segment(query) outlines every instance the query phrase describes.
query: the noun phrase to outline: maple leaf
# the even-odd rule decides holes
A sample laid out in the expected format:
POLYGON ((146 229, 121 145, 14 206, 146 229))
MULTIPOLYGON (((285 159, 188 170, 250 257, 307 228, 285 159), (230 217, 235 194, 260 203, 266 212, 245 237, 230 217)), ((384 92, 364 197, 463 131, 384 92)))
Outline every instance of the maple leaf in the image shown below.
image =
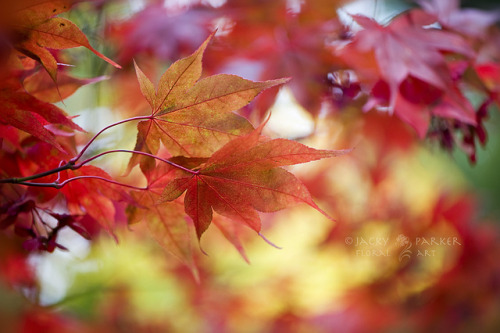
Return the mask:
POLYGON ((171 254, 180 260, 190 268, 196 278, 198 274, 197 269, 194 263, 191 241, 190 228, 186 222, 186 218, 181 202, 175 202, 169 205, 156 205, 157 202, 165 185, 172 180, 174 169, 169 165, 162 162, 152 168, 150 173, 145 173, 148 180, 148 189, 144 191, 133 191, 132 196, 136 204, 129 207, 127 211, 129 218, 129 224, 133 224, 142 221, 146 222, 149 233, 165 251, 171 254))
POLYGON ((431 0, 420 0, 416 2, 428 13, 435 15, 440 24, 446 28, 451 29, 472 37, 481 38, 486 35, 485 33, 488 28, 500 19, 500 11, 486 11, 470 8, 460 9, 460 0, 449 0, 445 1, 431 0))
POLYGON ((134 192, 133 197, 138 203, 137 207, 133 207, 129 212, 129 222, 133 223, 142 221, 146 222, 149 234, 165 251, 173 255, 183 263, 189 267, 196 277, 198 273, 194 262, 192 249, 190 229, 187 223, 185 214, 183 210, 182 202, 174 202, 169 205, 156 205, 160 195, 153 190, 149 189, 148 191, 134 192))
POLYGON ((389 110, 414 127, 420 136, 424 137, 428 128, 431 114, 452 118, 471 124, 475 124, 474 110, 456 86, 444 54, 446 52, 458 54, 470 59, 475 53, 461 36, 446 31, 422 27, 414 22, 431 23, 429 16, 417 11, 411 11, 399 16, 386 26, 382 26, 372 19, 361 15, 353 15, 353 19, 364 29, 357 33, 352 42, 339 51, 340 58, 357 70, 365 82, 375 81, 372 92, 373 96, 363 108, 368 110, 375 105, 386 104, 389 110))
POLYGON ((101 81, 107 79, 106 75, 94 78, 82 79, 74 77, 64 72, 58 73, 58 77, 57 84, 53 81, 49 74, 45 71, 38 71, 24 80, 23 85, 26 91, 31 95, 43 101, 50 103, 54 103, 59 102, 73 94, 77 89, 84 85, 100 82, 101 81))
MULTIPOLYGON (((408 75, 412 75, 438 88, 446 89, 449 79, 448 71, 446 67, 442 51, 454 52, 470 57, 474 55, 473 51, 467 43, 459 36, 435 29, 424 29, 411 23, 410 14, 404 14, 386 26, 381 26, 375 21, 367 17, 359 15, 353 15, 354 20, 366 30, 359 31, 352 45, 361 51, 368 51, 373 50, 381 76, 387 81, 392 89, 396 89, 408 75)), ((344 60, 348 60, 348 52, 344 60)))
POLYGON ((241 226, 243 225, 235 223, 229 219, 224 217, 225 216, 217 215, 211 222, 220 230, 223 235, 235 248, 243 259, 248 263, 250 263, 250 261, 241 242, 239 235, 241 226))
MULTIPOLYGON (((150 105, 152 110, 150 119, 139 122, 137 139, 135 150, 145 151, 154 154, 158 152, 161 141, 171 155, 177 155, 203 157, 208 156, 233 138, 250 132, 254 127, 243 117, 231 112, 237 110, 246 105, 263 90, 285 83, 289 79, 282 79, 259 82, 254 82, 232 75, 215 75, 199 80, 202 69, 202 55, 213 34, 192 55, 177 61, 169 67, 160 79, 157 90, 136 64, 136 70, 141 91, 150 105)), ((134 155, 129 164, 129 169, 138 163, 139 157, 134 155)))
POLYGON ((152 3, 129 19, 110 25, 110 38, 118 43, 119 55, 119 62, 123 64, 130 63, 134 57, 136 58, 141 54, 146 54, 149 60, 152 56, 158 59, 172 61, 179 59, 182 55, 189 54, 203 42, 205 37, 210 31, 209 27, 215 16, 208 8, 201 8, 179 11, 168 9, 161 3, 152 3))
MULTIPOLYGON (((343 1, 335 1, 323 0, 290 2, 285 0, 261 1, 241 0, 232 0, 225 3, 220 9, 226 19, 232 20, 227 25, 226 34, 222 36, 219 51, 213 51, 208 65, 220 71, 242 75, 247 69, 250 79, 263 80, 276 77, 294 77, 288 86, 297 102, 313 115, 317 115, 320 111, 322 98, 327 93, 327 87, 324 83, 328 72, 332 70, 332 56, 324 46, 326 41, 341 28, 336 18, 336 11, 343 1)), ((256 100, 254 110, 259 112, 259 119, 263 118, 267 110, 275 101, 277 90, 266 92, 256 100)))
POLYGON ((84 131, 81 128, 70 120, 63 110, 54 105, 39 100, 27 93, 19 90, 14 87, 9 86, 5 87, 0 87, 0 99, 3 103, 0 107, 0 122, 11 125, 28 133, 43 141, 47 142, 61 151, 65 151, 62 146, 58 143, 54 134, 45 127, 50 124, 60 124, 75 130, 84 131))
MULTIPOLYGON (((67 206, 71 214, 80 215, 87 213, 97 221, 104 229, 112 234, 112 230, 116 223, 116 219, 115 215, 116 211, 114 202, 124 199, 123 192, 112 185, 99 179, 90 179, 73 181, 68 183, 60 189, 61 193, 66 197, 67 206)), ((60 175, 60 182, 70 178, 90 176, 111 179, 111 176, 103 170, 94 166, 84 166, 76 170, 70 170, 62 171, 60 175)))
POLYGON ((56 81, 57 75, 57 61, 49 49, 64 49, 77 47, 81 46, 85 47, 104 60, 116 67, 121 69, 121 66, 105 56, 92 47, 83 32, 72 22, 64 18, 54 17, 59 14, 68 11, 75 1, 69 0, 38 1, 32 0, 25 0, 16 5, 7 6, 3 5, 1 9, 5 10, 2 17, 5 22, 2 27, 7 30, 13 41, 14 48, 25 55, 40 62, 50 75, 53 80, 56 81), (11 16, 6 15, 6 10, 12 10, 11 16))
POLYGON ((4 142, 8 142, 16 148, 20 150, 22 149, 19 143, 20 137, 20 131, 12 126, 4 125, 0 123, 0 145, 4 142))
POLYGON ((266 212, 278 211, 296 203, 306 203, 326 215, 313 201, 306 187, 293 175, 279 166, 296 164, 344 154, 346 150, 335 151, 331 150, 317 150, 303 145, 297 142, 284 139, 278 139, 270 140, 260 135, 261 127, 247 135, 239 137, 229 142, 211 156, 208 160, 193 171, 177 170, 180 174, 173 180, 166 185, 160 198, 159 203, 175 200, 186 191, 184 199, 185 211, 192 218, 199 239, 211 223, 213 211, 248 226, 259 233, 261 225, 257 211, 266 212))

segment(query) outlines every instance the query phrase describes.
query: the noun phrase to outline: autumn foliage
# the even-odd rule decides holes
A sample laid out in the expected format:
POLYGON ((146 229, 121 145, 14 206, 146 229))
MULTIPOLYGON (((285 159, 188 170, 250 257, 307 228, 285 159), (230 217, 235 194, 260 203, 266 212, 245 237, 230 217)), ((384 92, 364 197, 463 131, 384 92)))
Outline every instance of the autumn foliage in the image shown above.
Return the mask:
MULTIPOLYGON (((499 309, 498 228, 478 221, 478 200, 445 173, 422 146, 439 147, 449 153, 459 148, 471 165, 477 163, 479 146, 488 148, 487 120, 498 106, 500 85, 498 13, 460 8, 458 1, 423 0, 388 20, 352 13, 340 21, 339 9, 349 1, 312 0, 302 1, 227 0, 217 4, 197 0, 188 5, 150 0, 135 8, 125 1, 23 0, 0 3, 0 230, 0 292, 23 291, 17 311, 0 315, 8 332, 86 332, 97 329, 120 332, 124 326, 136 331, 304 332, 467 331, 471 326, 494 332, 500 325, 492 314, 499 309), (43 288, 32 259, 43 254, 71 250, 63 234, 69 230, 91 244, 110 237, 119 246, 128 247, 124 230, 131 229, 142 241, 154 239, 164 251, 168 265, 162 270, 189 310, 175 319, 144 323, 128 315, 134 311, 127 282, 118 283, 87 321, 51 311, 52 304, 43 303, 43 288), (309 220, 320 221, 322 234, 310 248, 312 261, 322 258, 328 263, 341 253, 355 264, 368 252, 375 268, 368 277, 344 281, 346 286, 337 300, 318 296, 322 303, 315 307, 301 300, 301 271, 274 273, 275 281, 259 282, 282 302, 264 314, 253 311, 250 296, 225 286, 205 254, 222 258, 213 235, 216 228, 245 261, 251 262, 243 244, 281 245, 265 236, 293 221, 293 212, 303 212, 309 220), (100 103, 112 109, 115 121, 96 128, 82 122, 69 104, 85 84, 99 92, 100 103), (303 118, 313 124, 308 134, 280 137, 276 119, 282 95, 286 93, 303 118), (115 135, 120 128, 127 138, 109 147, 103 138, 115 135), (359 240, 376 239, 368 250, 359 240), (426 258, 437 249, 443 250, 437 258, 426 258), (422 158, 430 167, 418 168, 422 158), (87 23, 95 17, 97 25, 87 23)), ((281 128, 289 126, 285 116, 281 128)))

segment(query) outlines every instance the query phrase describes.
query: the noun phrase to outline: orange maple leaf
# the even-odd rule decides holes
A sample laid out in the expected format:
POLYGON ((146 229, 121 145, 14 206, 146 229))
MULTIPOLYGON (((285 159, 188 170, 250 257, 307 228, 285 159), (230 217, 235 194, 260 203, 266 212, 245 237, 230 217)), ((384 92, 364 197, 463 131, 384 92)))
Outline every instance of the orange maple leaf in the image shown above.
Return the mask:
POLYGON ((185 211, 192 219, 199 239, 210 224, 214 211, 235 221, 240 222, 259 232, 261 227, 260 218, 257 212, 274 212, 298 203, 305 203, 326 215, 313 201, 305 185, 292 174, 281 167, 341 155, 350 150, 318 150, 306 146, 294 141, 283 139, 270 140, 260 135, 262 126, 249 134, 232 140, 216 152, 204 163, 192 170, 178 170, 179 174, 166 185, 158 203, 173 201, 186 192, 184 199, 185 211))
POLYGON ((2 21, 2 28, 7 31, 12 40, 13 47, 21 53, 40 62, 50 75, 53 80, 56 81, 58 64, 57 61, 49 49, 65 49, 83 46, 90 50, 98 56, 119 69, 121 66, 105 56, 92 47, 84 33, 73 23, 66 19, 55 16, 69 10, 75 1, 71 0, 54 0, 50 1, 30 0, 22 0, 18 3, 12 4, 2 4, 0 8, 3 12, 0 19, 2 21))
MULTIPOLYGON (((160 146, 161 141, 171 155, 206 157, 237 136, 246 134, 253 130, 252 125, 243 117, 231 112, 237 110, 248 104, 256 96, 265 89, 285 83, 289 79, 282 79, 259 82, 255 82, 233 75, 215 75, 199 80, 202 70, 202 59, 203 53, 213 34, 193 54, 176 62, 163 74, 156 89, 153 84, 136 65, 136 70, 141 91, 150 105, 152 110, 150 118, 138 124, 138 135, 135 150, 156 154, 160 146)), ((141 157, 133 155, 129 164, 129 169, 136 165, 141 157)))

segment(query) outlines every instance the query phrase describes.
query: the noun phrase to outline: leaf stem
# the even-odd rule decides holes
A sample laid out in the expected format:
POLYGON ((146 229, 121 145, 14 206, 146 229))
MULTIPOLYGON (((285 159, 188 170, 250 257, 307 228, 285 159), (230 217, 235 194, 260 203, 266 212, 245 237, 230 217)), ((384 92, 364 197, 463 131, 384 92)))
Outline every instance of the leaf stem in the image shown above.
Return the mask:
POLYGON ((127 122, 139 120, 148 120, 152 119, 152 118, 151 114, 150 116, 141 116, 129 118, 112 124, 105 127, 98 132, 93 137, 84 147, 77 156, 71 159, 70 162, 76 163, 82 156, 89 147, 95 140, 97 137, 105 131, 113 127, 127 122))
POLYGON ((0 179, 0 184, 5 183, 18 184, 39 187, 51 187, 59 189, 69 182, 79 179, 90 178, 98 179, 130 188, 144 190, 144 188, 139 188, 134 186, 121 183, 105 178, 94 176, 80 176, 68 179, 59 184, 58 180, 51 183, 39 183, 29 182, 29 181, 51 175, 66 170, 75 170, 80 168, 86 164, 104 155, 119 152, 123 152, 147 156, 161 161, 186 172, 196 175, 200 171, 194 171, 168 160, 145 152, 130 150, 126 150, 122 149, 106 151, 89 158, 80 163, 76 163, 82 156, 89 147, 98 136, 108 129, 121 124, 132 121, 152 119, 152 116, 139 116, 120 121, 107 126, 98 132, 83 148, 78 155, 59 167, 40 173, 26 177, 16 178, 0 179))
POLYGON ((62 188, 64 186, 70 182, 75 181, 81 179, 95 179, 104 181, 113 184, 137 190, 147 190, 148 188, 139 187, 131 185, 118 182, 111 179, 106 178, 98 176, 93 176, 89 175, 91 176, 79 176, 71 178, 68 179, 60 183, 43 183, 23 182, 19 182, 19 184, 37 187, 50 187, 58 189, 62 188))
POLYGON ((144 152, 131 150, 118 149, 116 150, 112 150, 103 152, 88 159, 82 162, 78 165, 79 167, 84 165, 93 160, 104 155, 117 152, 123 152, 142 155, 154 158, 170 165, 186 172, 193 174, 199 174, 199 171, 194 171, 185 167, 184 167, 166 159, 144 152))
POLYGON ((65 164, 57 168, 31 176, 19 178, 0 179, 0 183, 10 183, 30 186, 39 187, 51 187, 59 189, 71 181, 88 178, 98 179, 118 185, 140 190, 144 190, 148 188, 141 188, 114 181, 106 178, 95 176, 79 176, 68 179, 60 183, 57 181, 50 183, 40 183, 28 182, 31 180, 44 177, 50 175, 66 170, 75 170, 80 168, 93 160, 105 155, 112 153, 123 152, 142 155, 154 158, 193 175, 199 174, 199 171, 194 171, 168 160, 145 152, 129 150, 119 149, 117 150, 106 151, 85 160, 78 164, 71 160, 65 164))

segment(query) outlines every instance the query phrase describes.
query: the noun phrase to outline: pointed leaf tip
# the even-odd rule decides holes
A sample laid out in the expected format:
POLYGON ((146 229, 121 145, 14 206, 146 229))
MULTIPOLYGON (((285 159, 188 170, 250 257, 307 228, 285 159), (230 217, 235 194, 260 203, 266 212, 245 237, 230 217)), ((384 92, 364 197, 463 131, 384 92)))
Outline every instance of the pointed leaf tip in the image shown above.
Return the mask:
POLYGON ((136 74, 139 83, 140 89, 142 94, 153 109, 155 108, 156 98, 156 90, 153 84, 136 63, 135 58, 133 62, 136 74))

